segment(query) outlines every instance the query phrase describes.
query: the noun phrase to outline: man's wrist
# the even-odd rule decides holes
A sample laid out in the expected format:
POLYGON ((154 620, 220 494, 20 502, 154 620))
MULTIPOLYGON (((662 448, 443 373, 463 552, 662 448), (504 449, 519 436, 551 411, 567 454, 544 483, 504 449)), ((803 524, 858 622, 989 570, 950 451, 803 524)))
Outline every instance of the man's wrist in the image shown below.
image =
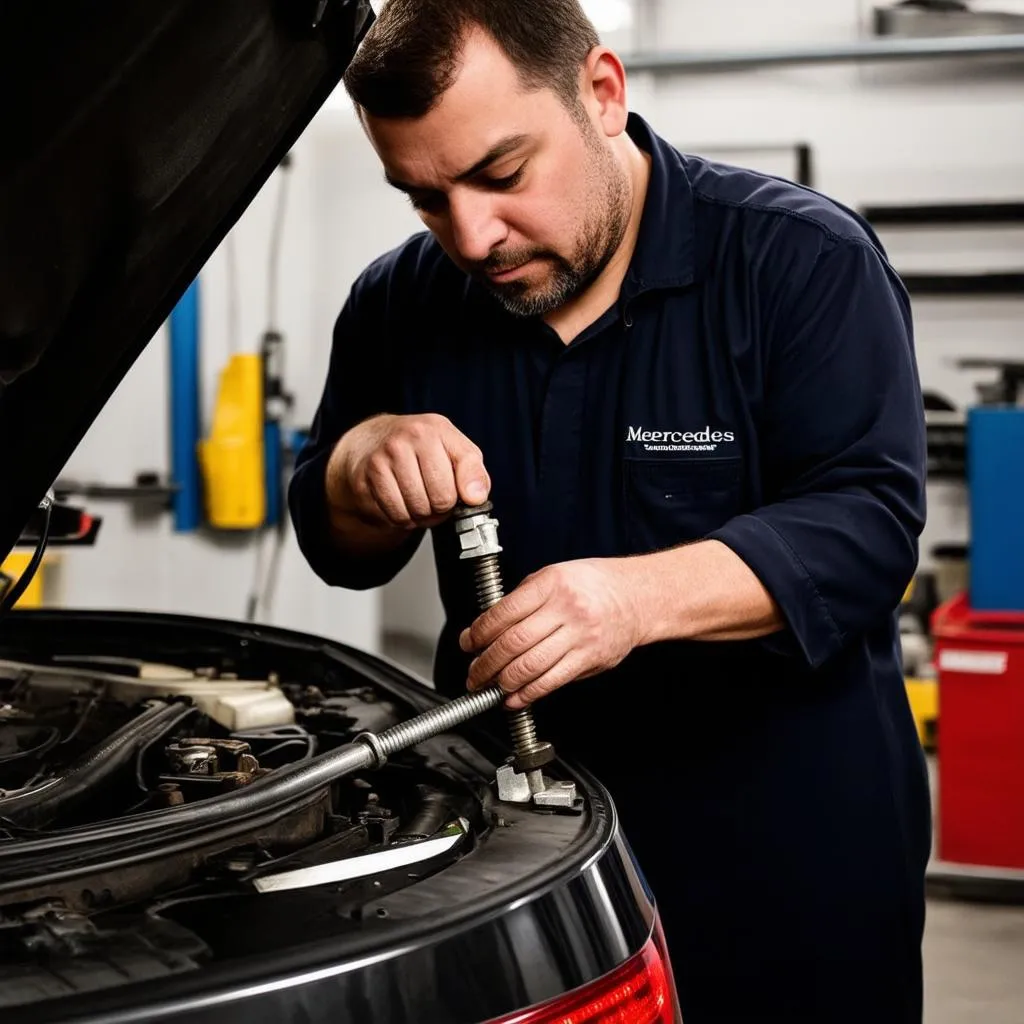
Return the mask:
POLYGON ((621 582, 621 592, 632 617, 636 648, 671 639, 682 639, 682 633, 689 618, 684 599, 676 588, 666 585, 666 564, 670 559, 673 564, 669 570, 674 576, 680 549, 615 559, 621 582))
POLYGON ((325 496, 329 520, 333 523, 340 519, 354 516, 356 511, 353 496, 347 482, 347 475, 345 465, 346 454, 344 446, 346 437, 344 435, 336 444, 329 457, 325 470, 325 496))
POLYGON ((783 625, 781 613, 762 583, 732 550, 717 540, 707 540, 659 552, 617 560, 622 581, 621 592, 633 618, 637 646, 672 640, 706 640, 749 639, 773 633, 783 625))

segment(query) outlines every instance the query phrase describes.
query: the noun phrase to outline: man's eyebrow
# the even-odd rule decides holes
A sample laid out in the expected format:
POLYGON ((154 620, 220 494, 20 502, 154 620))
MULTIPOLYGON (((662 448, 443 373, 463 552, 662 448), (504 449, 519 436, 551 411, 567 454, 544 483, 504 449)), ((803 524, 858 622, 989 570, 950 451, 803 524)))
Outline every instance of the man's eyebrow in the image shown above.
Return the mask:
POLYGON ((385 172, 385 181, 391 186, 396 189, 406 193, 412 193, 421 190, 414 186, 393 177, 387 172, 385 172))
POLYGON ((494 163, 513 152, 529 141, 529 136, 525 134, 515 134, 507 137, 496 144, 482 158, 469 168, 456 176, 455 181, 462 182, 475 176, 494 163))
MULTIPOLYGON (((466 170, 458 174, 454 180, 458 182, 463 182, 474 177, 494 163, 513 152, 528 142, 530 137, 525 134, 516 134, 505 138, 496 144, 478 161, 466 170)), ((419 186, 414 185, 401 181, 385 171, 385 178, 388 184, 402 192, 409 193, 428 191, 419 186)))

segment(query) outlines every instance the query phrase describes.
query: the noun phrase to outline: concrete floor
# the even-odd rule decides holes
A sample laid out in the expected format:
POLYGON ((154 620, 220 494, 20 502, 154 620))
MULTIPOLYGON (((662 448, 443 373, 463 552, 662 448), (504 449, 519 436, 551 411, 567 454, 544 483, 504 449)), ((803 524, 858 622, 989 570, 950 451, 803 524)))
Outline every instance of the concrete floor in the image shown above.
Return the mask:
MULTIPOLYGON (((925 977, 925 1024, 1024 1024, 1024 906, 1008 907, 943 899, 929 900, 924 945, 925 977)), ((431 651, 420 642, 411 642, 400 636, 388 636, 384 655, 428 680, 431 675, 431 651)), ((933 766, 933 794, 938 789, 933 766)))
POLYGON ((925 1024, 1021 1024, 1024 1020, 1024 908, 991 906, 932 899, 929 904, 924 946, 925 966, 925 1024))

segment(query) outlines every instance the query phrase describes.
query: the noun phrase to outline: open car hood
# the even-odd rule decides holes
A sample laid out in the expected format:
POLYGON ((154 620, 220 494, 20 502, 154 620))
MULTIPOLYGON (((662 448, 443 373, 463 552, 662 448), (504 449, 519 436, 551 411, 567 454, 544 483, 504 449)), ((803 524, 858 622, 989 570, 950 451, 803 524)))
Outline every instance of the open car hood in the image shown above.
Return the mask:
POLYGON ((0 138, 0 554, 11 549, 27 519, 116 387, 204 264, 334 89, 373 17, 369 0, 168 0, 157 4, 107 0, 50 5, 36 0, 13 0, 0 6, 0 90, 7 99, 0 138))

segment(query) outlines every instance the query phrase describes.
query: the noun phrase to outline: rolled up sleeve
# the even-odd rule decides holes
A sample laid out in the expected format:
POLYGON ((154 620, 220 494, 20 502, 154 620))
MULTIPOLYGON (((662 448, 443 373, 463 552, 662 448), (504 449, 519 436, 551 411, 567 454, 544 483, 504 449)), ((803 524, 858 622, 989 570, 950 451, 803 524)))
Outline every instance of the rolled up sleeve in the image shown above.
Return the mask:
POLYGON ((823 248, 805 281, 790 281, 765 339, 766 394, 759 429, 764 505, 731 520, 710 536, 732 548, 757 575, 781 609, 787 631, 765 643, 774 650, 795 653, 815 669, 837 653, 850 640, 892 615, 917 567, 919 536, 924 524, 926 449, 924 419, 908 295, 879 250, 862 239, 833 240, 823 248))

